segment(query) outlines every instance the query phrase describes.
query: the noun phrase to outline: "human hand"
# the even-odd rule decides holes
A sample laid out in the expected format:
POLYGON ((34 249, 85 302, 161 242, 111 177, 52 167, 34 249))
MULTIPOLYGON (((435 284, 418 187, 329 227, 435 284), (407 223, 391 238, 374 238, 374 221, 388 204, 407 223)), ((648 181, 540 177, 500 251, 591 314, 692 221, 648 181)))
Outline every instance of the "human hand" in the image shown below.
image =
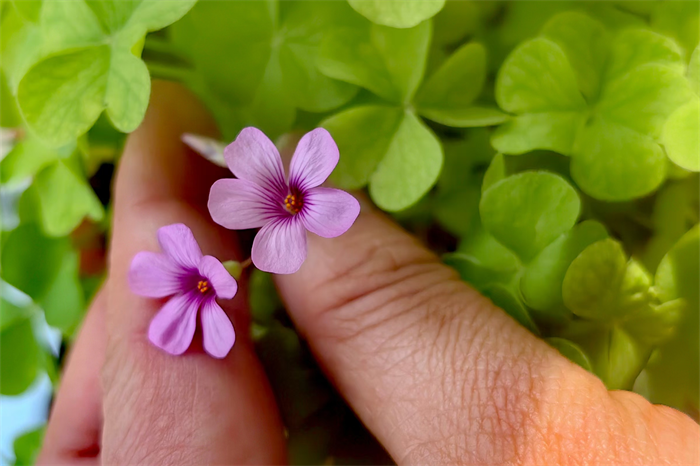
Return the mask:
MULTIPOLYGON (((299 331, 306 338, 327 375, 363 421, 398 463, 445 464, 698 464, 700 429, 690 418, 670 408, 654 406, 630 391, 608 392, 597 378, 571 363, 461 281, 451 269, 383 215, 366 206, 353 227, 338 239, 320 239, 309 234, 309 255, 299 273, 276 276, 278 288, 299 331)), ((132 257, 140 250, 157 250, 155 232, 161 226, 181 221, 192 229, 204 252, 222 259, 241 258, 234 234, 213 224, 205 205, 212 181, 228 175, 185 150, 178 138, 185 131, 207 134, 214 126, 196 100, 176 85, 154 84, 151 106, 143 125, 129 137, 115 187, 114 223, 108 284, 92 306, 71 356, 48 427, 39 463, 138 464, 272 464, 285 462, 284 436, 275 403, 246 331, 248 323, 244 282, 234 300, 220 303, 234 321, 238 342, 225 360, 211 359, 196 345, 181 357, 169 356, 151 345, 146 336, 148 323, 161 303, 133 295, 128 289, 127 274, 132 257)))

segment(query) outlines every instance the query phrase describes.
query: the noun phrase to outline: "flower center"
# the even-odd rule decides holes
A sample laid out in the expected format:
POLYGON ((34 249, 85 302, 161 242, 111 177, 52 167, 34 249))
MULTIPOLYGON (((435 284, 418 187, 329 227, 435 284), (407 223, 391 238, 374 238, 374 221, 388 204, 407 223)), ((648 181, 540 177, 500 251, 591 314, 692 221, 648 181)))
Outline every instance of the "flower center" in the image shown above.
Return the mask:
POLYGON ((285 209, 289 212, 294 215, 300 212, 303 206, 303 202, 302 198, 300 194, 290 194, 286 196, 284 201, 285 209))
POLYGON ((200 280, 197 285, 197 288, 199 292, 203 294, 210 290, 209 282, 206 280, 200 280))

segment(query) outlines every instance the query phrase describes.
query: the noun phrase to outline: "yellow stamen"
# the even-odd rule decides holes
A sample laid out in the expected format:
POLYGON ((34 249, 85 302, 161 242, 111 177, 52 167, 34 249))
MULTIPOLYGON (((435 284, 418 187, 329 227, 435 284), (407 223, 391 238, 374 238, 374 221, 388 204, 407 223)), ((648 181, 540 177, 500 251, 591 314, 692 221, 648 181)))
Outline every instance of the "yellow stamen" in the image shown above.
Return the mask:
POLYGON ((209 285, 208 281, 204 280, 200 280, 197 285, 197 289, 202 293, 206 293, 209 289, 209 285))
POLYGON ((290 194, 285 198, 284 203, 286 210, 293 214, 299 213, 302 208, 303 204, 301 196, 298 196, 294 194, 290 194))

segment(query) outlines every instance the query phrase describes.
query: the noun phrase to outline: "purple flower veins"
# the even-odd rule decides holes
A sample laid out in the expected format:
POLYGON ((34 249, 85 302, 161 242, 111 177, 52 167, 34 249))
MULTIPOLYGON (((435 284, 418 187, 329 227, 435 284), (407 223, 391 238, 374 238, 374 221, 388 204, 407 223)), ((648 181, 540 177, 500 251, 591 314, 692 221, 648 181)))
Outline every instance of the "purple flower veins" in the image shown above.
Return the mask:
POLYGON ((156 346, 173 355, 183 354, 191 344, 195 331, 198 311, 200 310, 204 350, 214 358, 224 358, 235 343, 235 332, 230 319, 217 303, 215 298, 232 299, 238 290, 236 281, 216 258, 203 255, 190 228, 180 223, 159 228, 157 235, 162 253, 141 251, 133 258, 128 276, 130 288, 135 294, 152 298, 171 297, 154 317, 148 331, 149 340, 156 346))
POLYGON ((259 270, 280 274, 294 273, 300 268, 307 255, 306 230, 326 238, 338 237, 350 228, 359 214, 360 208, 358 201, 345 191, 320 186, 328 177, 338 163, 339 155, 338 149, 330 134, 324 128, 317 128, 302 137, 291 160, 288 180, 286 179, 281 158, 274 144, 258 129, 249 127, 242 130, 234 142, 225 148, 224 155, 228 166, 237 179, 222 179, 215 182, 211 189, 208 205, 213 220, 228 229, 237 230, 263 227, 255 237, 252 249, 252 261, 259 270))

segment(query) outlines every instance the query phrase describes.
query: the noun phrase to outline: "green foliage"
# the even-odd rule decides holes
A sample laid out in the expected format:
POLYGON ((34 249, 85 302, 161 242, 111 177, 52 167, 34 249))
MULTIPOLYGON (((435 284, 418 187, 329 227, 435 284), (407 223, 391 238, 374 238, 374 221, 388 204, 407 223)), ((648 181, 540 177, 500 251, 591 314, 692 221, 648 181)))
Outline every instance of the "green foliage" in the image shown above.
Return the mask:
POLYGON ((104 109, 117 130, 128 132, 136 128, 144 116, 150 92, 150 80, 146 66, 138 57, 140 49, 137 44, 142 41, 146 33, 164 27, 180 18, 193 6, 195 0, 179 0, 126 2, 105 0, 98 2, 73 1, 69 2, 42 2, 37 23, 29 22, 19 27, 26 29, 33 39, 22 44, 13 52, 24 57, 18 63, 10 64, 9 74, 17 80, 17 99, 24 118, 31 129, 49 144, 57 146, 69 143, 92 127, 104 109), (26 46, 31 43, 33 47, 27 52, 26 46))
POLYGON ((694 2, 678 1, 671 1, 669 2, 657 2, 651 3, 652 7, 650 13, 650 22, 653 29, 676 40, 678 44, 680 44, 688 58, 700 41, 700 10, 694 2))
POLYGON ((193 63, 195 72, 186 78, 186 82, 197 91, 219 119, 223 133, 232 139, 243 126, 252 125, 259 127, 273 138, 290 129, 294 121, 297 108, 313 112, 327 111, 345 103, 355 95, 357 87, 330 78, 320 73, 316 65, 321 39, 327 32, 362 19, 343 2, 316 2, 238 1, 234 2, 200 2, 184 19, 173 26, 171 30, 173 43, 184 56, 193 63))
POLYGON ((546 172, 527 172, 511 176, 495 183, 483 192, 480 207, 481 217, 485 227, 498 241, 507 246, 524 260, 530 260, 545 246, 574 225, 580 213, 580 200, 574 189, 560 177, 546 172))
POLYGON ((683 103, 691 97, 690 88, 683 74, 685 68, 681 51, 672 40, 644 29, 629 29, 611 33, 599 22, 581 13, 567 12, 556 16, 545 25, 539 37, 525 42, 510 55, 499 72, 496 87, 496 98, 501 108, 517 116, 499 128, 492 141, 497 150, 511 154, 519 154, 536 149, 550 149, 572 157, 571 175, 583 191, 596 198, 609 201, 627 200, 645 195, 659 187, 666 175, 666 158, 658 142, 666 119, 683 103))
POLYGON ((589 371, 593 371, 589 360, 585 353, 574 343, 565 339, 556 337, 546 338, 547 343, 558 350, 563 355, 576 364, 589 371))
POLYGON ((542 311, 564 308, 564 299, 562 292, 565 277, 573 260, 590 244, 607 237, 607 233, 603 225, 595 221, 587 220, 576 225, 568 231, 563 233, 539 252, 526 269, 521 280, 521 291, 525 302, 534 309, 542 311))
MULTIPOLYGON (((274 138, 323 126, 334 136, 342 155, 330 181, 342 189, 366 189, 377 207, 390 212, 436 251, 469 282, 517 321, 612 388, 631 389, 641 370, 649 399, 696 413, 700 404, 698 353, 700 172, 700 11, 693 2, 395 0, 198 2, 193 0, 77 1, 8 0, 0 3, 0 123, 3 128, 0 162, 2 314, 2 394, 20 394, 44 370, 56 381, 55 361, 36 339, 33 326, 45 320, 69 341, 101 276, 85 266, 108 225, 109 165, 118 163, 125 135, 140 124, 148 103, 151 77, 179 81, 199 95, 216 119, 225 145, 246 125, 257 126, 274 138)), ((356 438, 360 425, 328 386, 290 322, 269 274, 253 271, 249 284, 253 337, 274 389, 287 431, 291 462, 299 464, 367 462, 367 458, 349 458, 336 438, 356 438)), ((30 463, 42 436, 37 430, 19 438, 14 446, 19 463, 30 463)))
POLYGON ((691 57, 687 74, 689 83, 695 94, 686 104, 681 106, 670 115, 664 126, 661 138, 669 158, 682 168, 696 172, 700 171, 700 133, 698 129, 700 125, 700 47, 697 47, 691 57))
POLYGON ((661 299, 669 301, 681 299, 686 301, 686 308, 672 338, 661 346, 650 362, 647 369, 651 400, 656 403, 662 403, 687 411, 697 410, 700 405, 700 387, 698 369, 700 362, 700 345, 698 335, 700 300, 698 283, 700 279, 700 227, 696 226, 682 237, 663 259, 657 270, 655 279, 661 299))
MULTIPOLYGON (((23 434, 16 438, 13 444, 15 459, 14 466, 27 466, 35 464, 35 461, 39 453, 45 432, 45 428, 42 427, 23 434)), ((26 2, 17 2, 21 4, 26 2)))
POLYGON ((651 283, 651 277, 634 259, 628 262, 621 245, 612 239, 604 239, 589 246, 571 263, 563 282, 563 299, 568 308, 580 317, 597 320, 609 320, 613 318, 622 317, 636 310, 650 299, 646 294, 651 283))
POLYGON ((0 394, 5 395, 18 395, 27 389, 38 375, 40 363, 40 350, 35 339, 30 318, 22 318, 16 320, 3 329, 0 335, 0 394))
POLYGON ((417 115, 442 124, 455 127, 470 127, 494 125, 505 120, 506 116, 493 107, 475 104, 483 89, 486 71, 486 50, 479 43, 468 43, 457 50, 423 82, 431 34, 431 22, 425 21, 411 28, 397 29, 364 22, 329 33, 322 42, 318 65, 322 72, 331 77, 364 87, 385 101, 380 105, 357 106, 341 112, 320 123, 335 137, 343 157, 333 176, 333 181, 342 188, 357 189, 369 184, 370 197, 382 208, 389 211, 401 211, 413 205, 436 183, 442 165, 443 151, 433 132, 422 124, 417 115))
POLYGON ((44 236, 35 224, 26 224, 19 227, 11 232, 3 244, 1 261, 2 265, 2 276, 5 281, 27 294, 36 301, 40 301, 46 294, 56 278, 65 253, 69 248, 69 244, 66 238, 55 239, 44 236))
POLYGON ((350 4, 354 9, 373 22, 382 25, 398 28, 406 28, 414 26, 438 13, 445 3, 445 0, 394 0, 390 1, 380 0, 348 0, 350 4))

